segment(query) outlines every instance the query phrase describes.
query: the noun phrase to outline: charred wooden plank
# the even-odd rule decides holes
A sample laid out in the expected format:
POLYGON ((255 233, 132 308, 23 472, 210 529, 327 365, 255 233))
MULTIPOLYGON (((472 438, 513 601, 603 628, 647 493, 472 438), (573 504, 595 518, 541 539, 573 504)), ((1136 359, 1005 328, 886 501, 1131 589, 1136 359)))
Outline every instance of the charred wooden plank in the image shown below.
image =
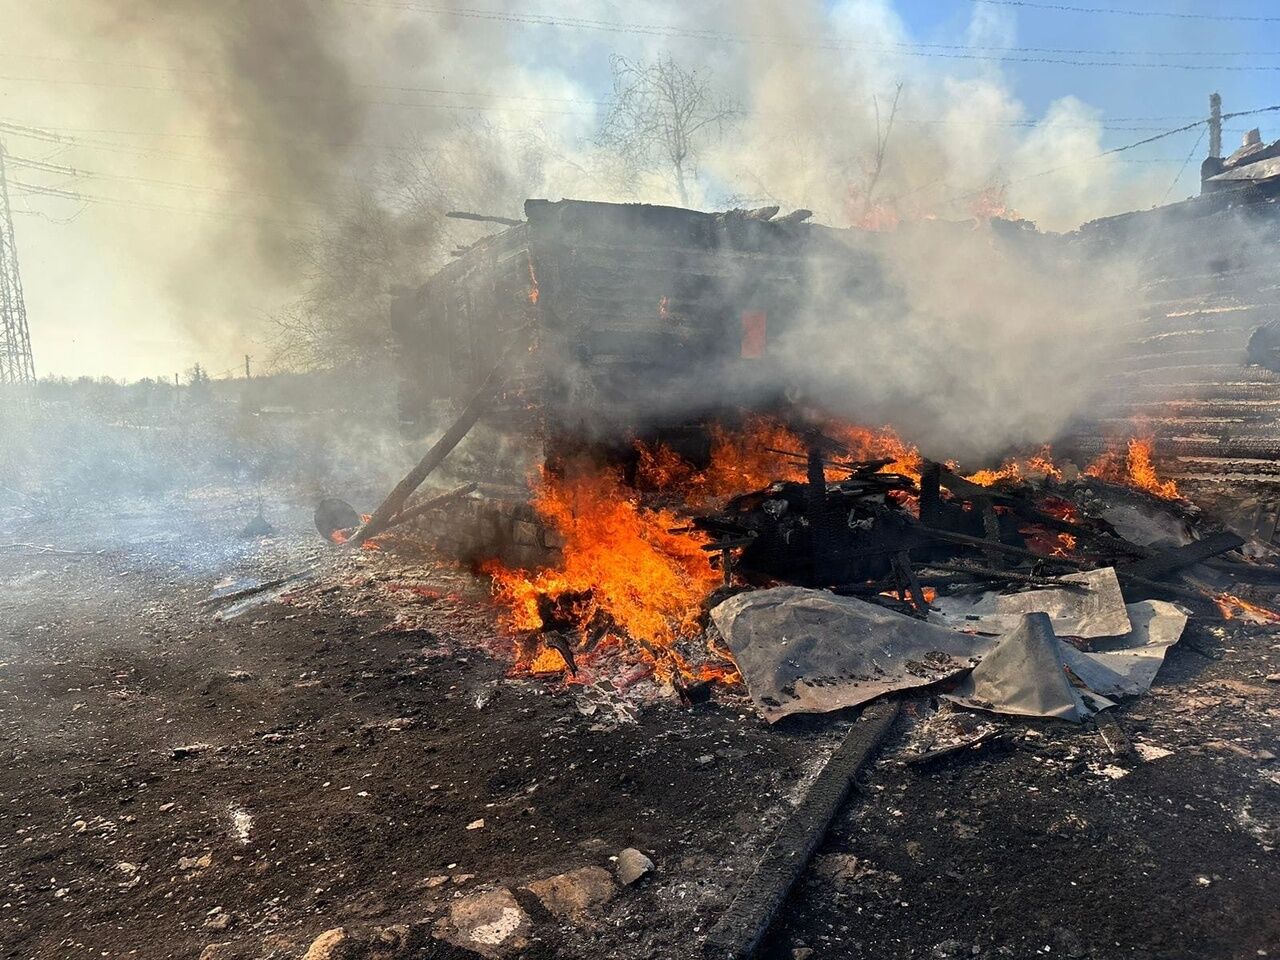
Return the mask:
POLYGON ((1189 544, 1168 550, 1151 557, 1117 567, 1118 576, 1156 580, 1207 559, 1244 545, 1244 539, 1233 532, 1223 531, 1189 544))
POLYGON ((805 797, 782 825, 749 879, 711 930, 704 947, 704 955, 715 960, 743 960, 753 955, 793 886, 805 869, 851 790, 853 778, 876 750, 897 717, 899 706, 896 701, 871 705, 863 713, 810 787, 805 797))
POLYGON ((929 606, 924 596, 922 587, 912 567, 909 552, 901 549, 894 558, 894 566, 897 574, 908 590, 913 604, 920 616, 926 616, 929 610, 929 606))
POLYGON ((400 525, 434 510, 447 506, 476 490, 479 485, 475 482, 469 482, 453 490, 421 502, 411 505, 393 517, 387 524, 387 529, 400 525))
POLYGON ((448 218, 479 222, 489 222, 507 226, 520 226, 524 221, 499 216, 480 214, 462 211, 451 211, 444 214, 448 218))

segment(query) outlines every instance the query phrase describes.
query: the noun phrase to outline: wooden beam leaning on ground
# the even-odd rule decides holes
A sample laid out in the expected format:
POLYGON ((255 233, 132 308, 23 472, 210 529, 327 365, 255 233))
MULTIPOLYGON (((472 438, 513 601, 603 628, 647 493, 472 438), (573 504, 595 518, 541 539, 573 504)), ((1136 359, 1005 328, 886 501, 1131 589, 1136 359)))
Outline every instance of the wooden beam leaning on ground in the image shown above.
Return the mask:
POLYGON ((346 542, 348 546, 357 547, 386 529, 403 509, 409 498, 425 480, 447 457, 475 425, 488 407, 502 382, 506 358, 505 353, 455 421, 427 452, 419 462, 393 489, 365 523, 358 528, 346 542))

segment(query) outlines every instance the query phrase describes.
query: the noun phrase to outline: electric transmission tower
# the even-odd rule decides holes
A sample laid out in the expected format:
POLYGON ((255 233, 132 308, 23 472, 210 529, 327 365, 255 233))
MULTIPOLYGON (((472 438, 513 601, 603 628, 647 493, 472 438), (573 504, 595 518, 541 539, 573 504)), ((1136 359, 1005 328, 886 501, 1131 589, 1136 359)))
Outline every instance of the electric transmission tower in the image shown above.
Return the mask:
POLYGON ((6 174, 4 144, 0 141, 0 385, 35 383, 35 374, 28 325, 21 283, 6 174))

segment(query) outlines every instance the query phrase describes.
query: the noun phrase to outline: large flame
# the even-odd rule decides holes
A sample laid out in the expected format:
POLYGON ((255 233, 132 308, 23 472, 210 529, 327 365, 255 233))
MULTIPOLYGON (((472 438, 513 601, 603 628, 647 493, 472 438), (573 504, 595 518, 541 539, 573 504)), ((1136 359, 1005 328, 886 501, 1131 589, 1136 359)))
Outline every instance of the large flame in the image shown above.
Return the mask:
POLYGON ((668 532, 683 522, 672 510, 643 508, 615 470, 575 462, 560 476, 544 470, 537 484, 533 504, 540 517, 558 531, 564 540, 562 564, 530 574, 491 564, 486 569, 494 577, 495 593, 508 609, 507 626, 523 632, 544 628, 543 611, 547 603, 567 603, 573 620, 581 627, 601 622, 636 645, 640 655, 654 660, 665 673, 682 665, 673 647, 678 639, 696 634, 701 603, 721 579, 701 547, 706 537, 668 532))
MULTIPOLYGON (((664 445, 637 443, 639 458, 637 477, 641 485, 652 490, 681 492, 693 503, 761 489, 777 481, 803 482, 806 478, 806 440, 776 418, 754 415, 737 431, 713 425, 710 465, 699 471, 664 445)), ((872 429, 834 421, 821 424, 821 432, 838 442, 844 449, 829 455, 833 463, 850 463, 882 459, 892 460, 885 469, 919 480, 922 457, 917 449, 901 439, 891 428, 872 429)), ((836 481, 848 474, 835 466, 825 470, 827 480, 836 481)))
POLYGON ((1109 451, 1104 453, 1084 470, 1087 475, 1112 482, 1134 486, 1163 499, 1174 500, 1182 498, 1175 481, 1159 479, 1152 458, 1153 440, 1148 437, 1129 439, 1126 454, 1122 458, 1117 452, 1109 451))

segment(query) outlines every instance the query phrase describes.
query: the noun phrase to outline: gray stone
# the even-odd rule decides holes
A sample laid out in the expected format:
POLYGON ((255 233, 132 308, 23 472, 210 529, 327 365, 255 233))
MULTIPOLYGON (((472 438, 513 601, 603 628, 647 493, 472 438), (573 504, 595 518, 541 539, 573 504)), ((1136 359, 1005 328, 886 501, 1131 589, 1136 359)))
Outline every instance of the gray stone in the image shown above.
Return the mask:
POLYGON ((302 960, 351 960, 355 947, 354 941, 344 928, 338 927, 327 930, 319 935, 310 945, 304 955, 302 960))
POLYGON ((516 545, 535 547, 540 546, 540 528, 538 524, 523 520, 513 520, 512 525, 512 539, 516 545))
POLYGON ((653 870, 655 866, 652 860, 635 848, 628 848, 621 851, 617 856, 616 869, 618 880, 624 885, 631 885, 653 870))
POLYGON ((434 937, 493 960, 515 953, 528 945, 532 923, 509 889, 500 887, 468 896, 452 902, 448 915, 437 922, 433 932, 434 937))
POLYGON ((561 918, 576 918, 606 904, 616 896, 617 887, 608 871, 596 866, 588 866, 527 884, 527 889, 535 895, 549 912, 561 918))

